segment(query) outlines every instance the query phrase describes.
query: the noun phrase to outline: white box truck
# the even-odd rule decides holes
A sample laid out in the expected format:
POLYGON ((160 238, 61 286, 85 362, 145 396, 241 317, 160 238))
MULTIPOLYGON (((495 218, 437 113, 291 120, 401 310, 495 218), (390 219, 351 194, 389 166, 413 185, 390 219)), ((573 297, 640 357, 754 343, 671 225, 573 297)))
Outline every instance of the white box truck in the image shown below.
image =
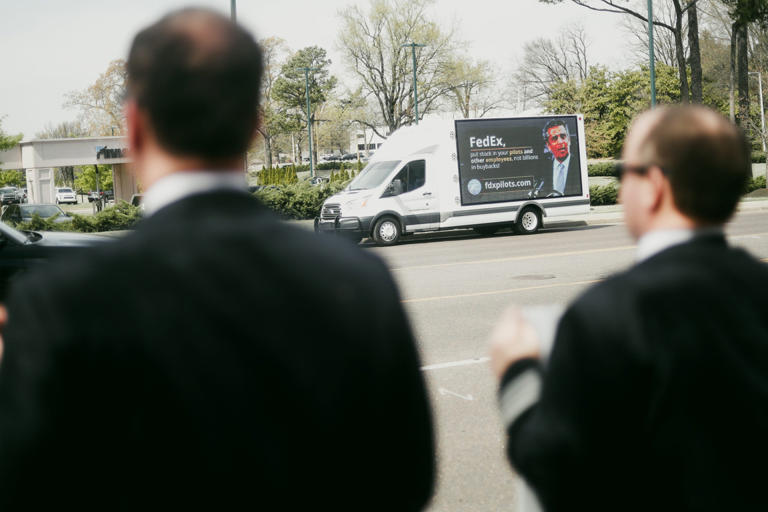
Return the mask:
POLYGON ((389 137, 362 171, 342 192, 327 199, 315 224, 316 231, 337 233, 357 241, 369 236, 379 245, 394 245, 405 235, 422 232, 472 227, 480 233, 489 234, 505 226, 512 226, 520 234, 536 233, 542 225, 544 218, 585 213, 589 211, 589 193, 583 117, 577 114, 540 117, 492 118, 447 121, 423 121, 419 124, 399 129, 389 137))

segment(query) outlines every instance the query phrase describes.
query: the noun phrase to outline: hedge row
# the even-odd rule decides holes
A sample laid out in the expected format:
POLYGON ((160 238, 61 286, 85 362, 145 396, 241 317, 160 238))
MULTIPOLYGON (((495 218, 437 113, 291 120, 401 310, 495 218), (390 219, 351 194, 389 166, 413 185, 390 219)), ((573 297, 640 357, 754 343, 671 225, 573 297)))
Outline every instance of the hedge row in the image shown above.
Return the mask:
POLYGON ((349 180, 344 181, 335 181, 322 186, 312 186, 305 181, 289 185, 271 187, 257 191, 254 194, 262 203, 283 217, 291 219, 312 219, 319 215, 323 202, 332 195, 339 192, 348 184, 349 180))
MULTIPOLYGON (((365 162, 358 162, 354 160, 352 161, 341 161, 323 162, 315 163, 315 170, 342 170, 346 169, 349 170, 353 169, 358 171, 365 167, 365 162)), ((303 164, 299 165, 291 165, 285 167, 292 167, 298 172, 306 172, 310 170, 309 164, 303 164)))
POLYGON ((603 176, 608 177, 614 177, 619 178, 618 173, 616 169, 616 164, 620 162, 617 161, 606 161, 593 163, 588 164, 588 176, 593 177, 603 176))
POLYGON ((73 220, 66 222, 57 223, 50 219, 44 219, 35 215, 31 221, 17 224, 16 228, 21 230, 42 231, 65 231, 86 232, 90 233, 99 232, 125 230, 133 228, 141 218, 141 210, 124 201, 119 201, 115 206, 103 210, 91 216, 83 216, 75 214, 69 214, 73 220))
MULTIPOLYGON (((612 185, 598 186, 596 185, 590 186, 590 202, 591 206, 611 205, 617 203, 618 189, 618 184, 612 185)), ((747 183, 744 190, 744 194, 746 194, 766 187, 766 176, 758 176, 750 179, 747 183)))
POLYGON ((618 187, 614 185, 605 185, 603 186, 593 185, 589 187, 590 195, 590 206, 596 206, 611 205, 616 204, 618 195, 618 187))

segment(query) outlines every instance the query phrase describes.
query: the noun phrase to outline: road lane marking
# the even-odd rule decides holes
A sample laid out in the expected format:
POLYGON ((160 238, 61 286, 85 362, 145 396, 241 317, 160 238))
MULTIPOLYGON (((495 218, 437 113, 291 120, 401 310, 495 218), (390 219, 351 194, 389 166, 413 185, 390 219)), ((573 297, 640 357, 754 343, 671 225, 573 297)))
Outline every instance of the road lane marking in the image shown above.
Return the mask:
POLYGON ((502 262, 517 261, 550 257, 580 255, 636 249, 636 245, 627 245, 607 248, 560 252, 554 253, 546 253, 522 256, 516 256, 501 258, 479 260, 461 261, 447 263, 433 264, 391 268, 390 271, 396 271, 416 269, 435 268, 462 265, 482 264, 502 262))
POLYGON ((486 291, 463 294, 429 297, 410 299, 401 300, 402 303, 414 303, 463 298, 493 295, 505 294, 517 292, 552 288, 574 286, 598 283, 600 279, 595 280, 591 280, 544 285, 486 291))
POLYGON ((474 399, 472 395, 470 394, 465 396, 446 389, 441 387, 439 389, 439 393, 442 395, 446 395, 446 394, 454 396, 462 399, 468 401, 473 401, 474 399))
POLYGON ((434 370, 453 367, 464 366, 476 364, 487 363, 491 359, 488 357, 480 357, 482 358, 477 358, 457 361, 428 365, 421 367, 421 370, 424 371, 434 370))
MULTIPOLYGON (((608 252, 615 252, 636 249, 637 245, 626 245, 603 248, 561 252, 535 254, 530 255, 478 260, 460 261, 444 263, 397 267, 389 268, 393 272, 407 270, 418 269, 437 268, 464 265, 482 264, 503 262, 518 261, 561 256, 570 256, 608 252)), ((758 237, 768 235, 768 232, 755 233, 729 236, 727 238, 733 240, 737 239, 758 237)))

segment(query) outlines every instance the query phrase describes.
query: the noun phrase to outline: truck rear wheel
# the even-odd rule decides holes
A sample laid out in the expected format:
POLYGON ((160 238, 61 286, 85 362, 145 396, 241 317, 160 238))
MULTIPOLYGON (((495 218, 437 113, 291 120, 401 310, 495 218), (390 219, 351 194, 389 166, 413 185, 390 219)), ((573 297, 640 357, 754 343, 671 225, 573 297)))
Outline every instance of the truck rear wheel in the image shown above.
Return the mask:
POLYGON ((541 225, 541 213, 537 208, 528 206, 521 212, 515 224, 515 231, 519 234, 533 234, 537 232, 541 225))
POLYGON ((401 235, 401 231, 399 222, 395 217, 387 216, 379 219, 375 224, 373 232, 374 241, 379 245, 385 246, 389 245, 393 245, 398 242, 401 235))

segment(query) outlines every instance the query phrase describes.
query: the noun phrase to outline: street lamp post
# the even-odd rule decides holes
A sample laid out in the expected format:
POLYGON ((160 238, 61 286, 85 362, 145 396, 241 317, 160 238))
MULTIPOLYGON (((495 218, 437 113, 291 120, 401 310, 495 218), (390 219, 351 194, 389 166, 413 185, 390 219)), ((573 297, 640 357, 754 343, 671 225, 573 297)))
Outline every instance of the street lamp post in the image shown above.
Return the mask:
POLYGON ((418 112, 417 80, 417 69, 415 51, 415 47, 425 47, 425 44, 418 44, 414 42, 409 43, 401 45, 401 47, 410 47, 412 51, 413 73, 413 82, 414 104, 415 122, 418 126, 419 117, 418 112))
POLYGON ((230 6, 230 10, 231 20, 236 23, 236 17, 237 19, 236 12, 236 0, 231 0, 230 6))
POLYGON ((649 49, 650 71, 651 104, 651 107, 655 107, 656 102, 655 65, 653 23, 653 15, 652 0, 647 0, 648 18, 649 49))
POLYGON ((761 72, 749 72, 750 75, 757 75, 758 79, 760 108, 761 120, 761 133, 762 147, 764 154, 766 151, 766 143, 765 136, 766 138, 765 127, 765 117, 763 99, 762 87, 761 72))
POLYGON ((309 91, 308 76, 309 71, 318 71, 318 68, 303 67, 305 68, 299 68, 304 71, 305 77, 305 88, 307 111, 308 128, 309 146, 310 168, 310 178, 315 178, 313 153, 312 132, 311 111, 309 91))

